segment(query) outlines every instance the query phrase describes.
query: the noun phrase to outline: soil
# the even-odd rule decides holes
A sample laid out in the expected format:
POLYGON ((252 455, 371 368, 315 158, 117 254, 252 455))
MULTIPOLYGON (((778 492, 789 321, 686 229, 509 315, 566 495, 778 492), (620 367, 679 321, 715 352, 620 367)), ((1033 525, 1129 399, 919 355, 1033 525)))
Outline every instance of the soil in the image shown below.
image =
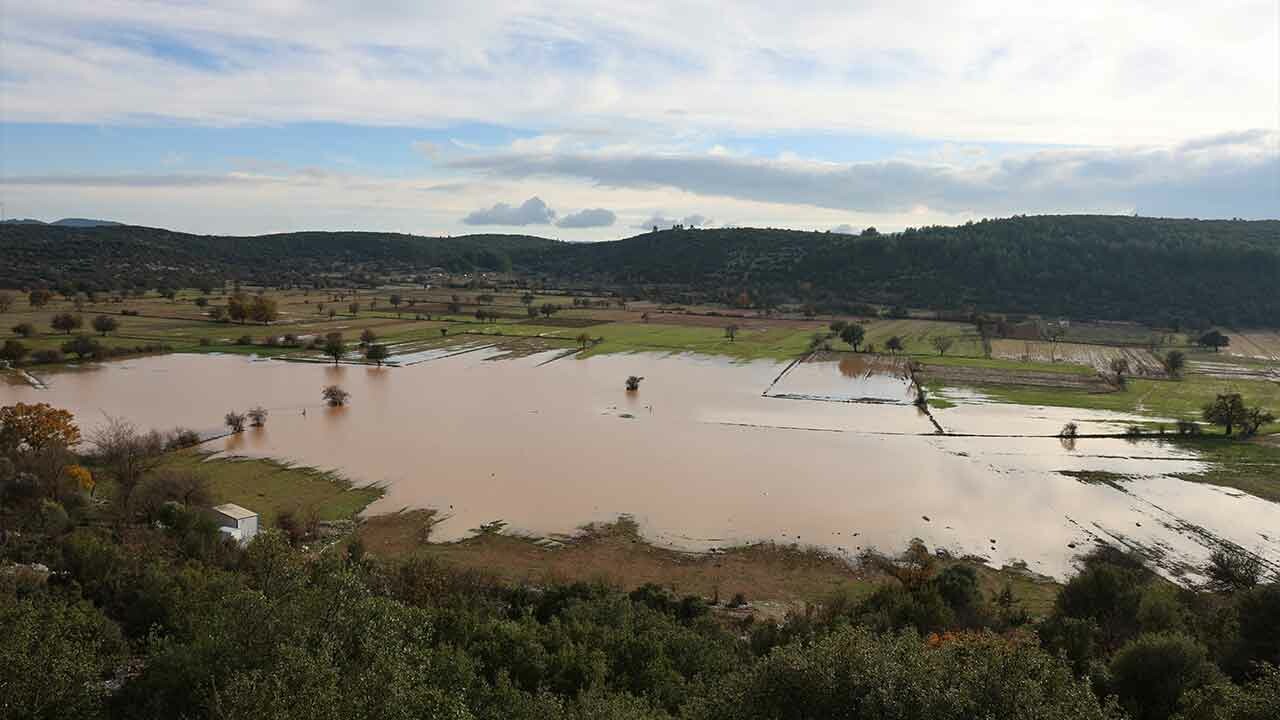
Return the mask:
POLYGON ((938 365, 923 363, 917 374, 924 382, 962 385, 1006 385, 1071 389, 1093 392, 1110 392, 1116 389, 1099 376, 1024 370, 938 365))

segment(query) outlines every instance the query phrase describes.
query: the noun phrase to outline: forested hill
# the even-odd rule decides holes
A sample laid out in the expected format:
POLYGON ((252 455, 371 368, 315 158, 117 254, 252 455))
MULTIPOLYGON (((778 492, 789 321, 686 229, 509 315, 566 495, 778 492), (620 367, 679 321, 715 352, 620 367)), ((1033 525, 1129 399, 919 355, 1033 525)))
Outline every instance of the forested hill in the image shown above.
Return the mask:
POLYGON ((137 227, 68 228, 34 225, 0 226, 0 286, 22 287, 82 283, 100 288, 165 283, 178 284, 197 276, 239 277, 248 281, 309 282, 318 273, 381 272, 442 266, 452 270, 513 268, 583 283, 615 283, 634 288, 679 286, 711 296, 765 306, 785 302, 841 303, 870 302, 950 309, 969 306, 985 310, 1034 312, 1080 318, 1153 319, 1172 317, 1241 325, 1280 326, 1280 221, 1198 221, 1109 216, 1034 216, 985 221, 962 226, 910 229, 901 233, 852 235, 749 228, 666 230, 612 242, 564 243, 529 236, 485 235, 438 238, 380 233, 312 232, 246 237, 199 236, 137 227))
POLYGON ((562 273, 603 274, 619 281, 637 283, 681 282, 708 289, 721 288, 727 300, 746 291, 754 302, 761 295, 793 299, 809 297, 819 304, 848 300, 938 308, 973 306, 977 309, 1032 312, 1082 318, 1151 320, 1171 316, 1219 323, 1280 325, 1280 221, 1200 221, 1111 216, 1026 216, 945 227, 910 229, 901 233, 851 235, 764 229, 676 230, 645 234, 617 242, 592 244, 555 259, 560 263, 546 269, 562 273))

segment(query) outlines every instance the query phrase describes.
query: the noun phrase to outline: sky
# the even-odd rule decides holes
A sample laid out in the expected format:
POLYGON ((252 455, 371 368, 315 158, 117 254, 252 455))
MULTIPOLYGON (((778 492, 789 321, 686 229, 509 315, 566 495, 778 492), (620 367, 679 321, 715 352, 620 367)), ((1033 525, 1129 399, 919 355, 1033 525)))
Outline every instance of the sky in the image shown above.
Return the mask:
POLYGON ((758 226, 858 232, 1038 213, 1112 213, 1201 218, 1280 218, 1280 0, 1004 2, 775 2, 423 2, 419 0, 96 0, 92 2, 0 1, 0 199, 5 217, 92 217, 198 233, 249 234, 313 229, 391 231, 438 235, 484 232, 525 233, 576 241, 613 239, 677 223, 701 227, 758 226))

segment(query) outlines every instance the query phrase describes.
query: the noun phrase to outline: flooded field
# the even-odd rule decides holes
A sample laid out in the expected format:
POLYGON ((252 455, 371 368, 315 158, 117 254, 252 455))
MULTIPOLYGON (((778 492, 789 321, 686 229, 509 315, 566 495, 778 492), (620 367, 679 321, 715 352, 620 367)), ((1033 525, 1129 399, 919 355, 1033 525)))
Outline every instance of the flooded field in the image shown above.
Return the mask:
MULTIPOLYGON (((393 368, 258 361, 241 356, 168 355, 45 375, 46 389, 10 384, 0 386, 0 402, 46 402, 75 411, 82 426, 93 426, 113 411, 148 429, 184 426, 215 434, 225 413, 261 404, 271 411, 266 427, 209 443, 210 449, 251 456, 270 456, 339 471, 358 481, 385 484, 389 492, 369 512, 392 512, 407 507, 437 507, 451 518, 436 529, 435 539, 459 538, 488 521, 505 520, 511 529, 545 536, 629 512, 654 542, 697 551, 763 539, 819 546, 852 555, 870 546, 897 551, 912 537, 1001 565, 1024 560, 1031 570, 1060 577, 1094 538, 1141 547, 1172 575, 1202 562, 1216 542, 1231 542, 1280 565, 1280 506, 1235 491, 1173 479, 1169 474, 1201 470, 1198 459, 1172 446, 1107 439, 1082 439, 1071 449, 1052 436, 1066 421, 1078 422, 1084 432, 1120 431, 1129 417, 1085 410, 1004 406, 952 392, 958 406, 934 413, 945 430, 989 437, 946 437, 912 405, 819 401, 763 396, 788 365, 772 361, 733 363, 705 356, 640 354, 573 359, 553 350, 495 362, 486 351, 423 358, 415 365, 393 368), (319 390, 336 382, 352 394, 347 408, 323 408, 319 390), (637 393, 625 393, 622 382, 629 374, 645 377, 637 393), (1108 482, 1091 482, 1085 471, 1103 472, 1108 482)), ((869 368, 810 362, 791 382, 796 393, 863 395, 869 368)))

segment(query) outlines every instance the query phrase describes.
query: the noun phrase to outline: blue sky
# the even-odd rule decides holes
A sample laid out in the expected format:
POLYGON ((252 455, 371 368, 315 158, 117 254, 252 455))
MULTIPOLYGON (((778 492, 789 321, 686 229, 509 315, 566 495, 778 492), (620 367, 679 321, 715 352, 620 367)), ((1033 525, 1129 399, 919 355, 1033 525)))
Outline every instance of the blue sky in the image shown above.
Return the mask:
POLYGON ((654 3, 609 8, 586 2, 460 4, 369 2, 263 4, 249 0, 35 4, 0 0, 0 196, 7 217, 93 216, 197 232, 249 233, 320 228, 442 233, 511 230, 584 241, 622 237, 656 220, 819 229, 897 228, 1019 213, 1104 212, 1206 217, 1276 217, 1280 212, 1280 6, 1271 1, 1080 3, 1045 8, 1002 0, 962 4, 936 2, 654 3))

